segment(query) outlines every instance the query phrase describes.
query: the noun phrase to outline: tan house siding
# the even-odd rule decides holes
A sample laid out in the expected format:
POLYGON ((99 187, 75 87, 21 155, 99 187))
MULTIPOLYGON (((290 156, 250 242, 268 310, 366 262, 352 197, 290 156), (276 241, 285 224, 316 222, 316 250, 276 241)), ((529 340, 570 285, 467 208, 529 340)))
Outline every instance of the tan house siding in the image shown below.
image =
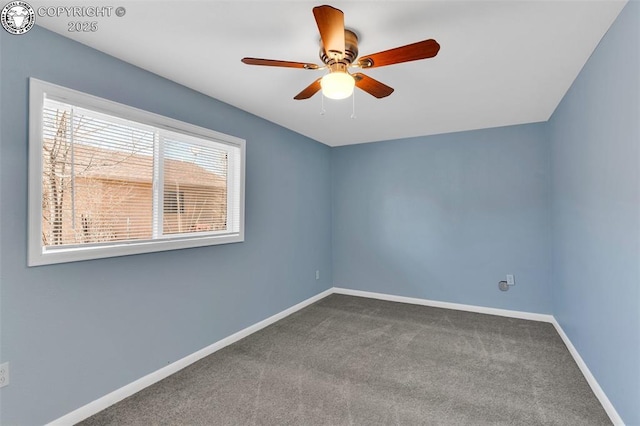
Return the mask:
MULTIPOLYGON (((62 211, 62 244, 73 244, 135 239, 149 239, 152 235, 152 188, 151 184, 84 178, 76 178, 72 190, 70 185, 65 194, 62 211), (73 205, 75 200, 75 209, 73 205)), ((46 236, 50 232, 51 224, 46 219, 43 223, 43 232, 46 236)))
POLYGON ((180 185, 169 187, 165 184, 165 192, 170 191, 174 194, 181 194, 180 201, 178 208, 168 211, 166 205, 163 214, 163 229, 165 234, 189 232, 211 231, 222 230, 226 229, 227 212, 226 207, 226 188, 187 186, 180 185))

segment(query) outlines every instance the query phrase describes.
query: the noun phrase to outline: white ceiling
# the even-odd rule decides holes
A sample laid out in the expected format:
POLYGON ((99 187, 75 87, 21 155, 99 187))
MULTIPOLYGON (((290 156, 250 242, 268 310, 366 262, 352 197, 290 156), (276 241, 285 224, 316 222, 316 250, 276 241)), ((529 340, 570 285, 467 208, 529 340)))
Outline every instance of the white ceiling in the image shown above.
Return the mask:
POLYGON ((68 33, 68 21, 88 19, 36 16, 37 24, 331 146, 336 146, 542 121, 549 118, 594 49, 623 7, 626 1, 483 1, 333 1, 329 3, 345 12, 345 26, 360 35, 360 56, 431 38, 440 42, 441 49, 436 58, 365 70, 366 74, 394 88, 395 92, 387 98, 377 99, 362 91, 355 91, 356 119, 351 119, 352 99, 337 101, 324 99, 325 114, 321 114, 322 96, 317 94, 309 100, 297 101, 292 98, 324 72, 297 69, 249 66, 239 62, 245 56, 318 63, 319 37, 312 10, 320 1, 124 1, 113 2, 87 1, 31 1, 32 6, 95 5, 122 6, 126 8, 126 16, 99 18, 97 32, 68 33))

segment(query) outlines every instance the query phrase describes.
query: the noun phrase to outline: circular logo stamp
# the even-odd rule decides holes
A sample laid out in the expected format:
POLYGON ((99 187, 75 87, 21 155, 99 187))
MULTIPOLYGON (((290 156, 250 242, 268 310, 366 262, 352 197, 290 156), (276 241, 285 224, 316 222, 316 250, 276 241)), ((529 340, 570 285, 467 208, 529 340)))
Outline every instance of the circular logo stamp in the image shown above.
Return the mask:
POLYGON ((4 6, 0 14, 0 22, 3 28, 9 33, 19 35, 27 32, 35 25, 35 11, 26 1, 12 1, 4 6))

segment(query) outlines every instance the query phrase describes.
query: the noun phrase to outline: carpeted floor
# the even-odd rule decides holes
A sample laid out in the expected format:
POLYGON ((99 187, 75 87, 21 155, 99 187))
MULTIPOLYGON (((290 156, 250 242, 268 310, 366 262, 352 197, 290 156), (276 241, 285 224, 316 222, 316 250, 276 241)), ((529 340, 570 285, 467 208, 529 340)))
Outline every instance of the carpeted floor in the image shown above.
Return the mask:
POLYGON ((552 324, 339 295, 332 295, 200 361, 86 420, 82 425, 395 425, 600 425, 611 424, 552 324))

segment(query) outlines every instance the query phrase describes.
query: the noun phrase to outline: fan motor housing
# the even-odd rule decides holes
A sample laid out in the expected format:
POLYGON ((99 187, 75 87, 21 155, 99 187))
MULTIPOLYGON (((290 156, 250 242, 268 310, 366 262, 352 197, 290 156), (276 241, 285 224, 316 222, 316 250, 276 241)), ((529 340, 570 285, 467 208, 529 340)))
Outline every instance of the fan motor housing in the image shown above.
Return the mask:
POLYGON ((322 41, 320 41, 320 49, 319 56, 322 62, 327 65, 331 65, 337 63, 342 63, 348 65, 352 63, 357 58, 358 54, 358 38, 356 34, 351 30, 345 29, 345 54, 343 58, 336 59, 328 56, 325 51, 322 41))

